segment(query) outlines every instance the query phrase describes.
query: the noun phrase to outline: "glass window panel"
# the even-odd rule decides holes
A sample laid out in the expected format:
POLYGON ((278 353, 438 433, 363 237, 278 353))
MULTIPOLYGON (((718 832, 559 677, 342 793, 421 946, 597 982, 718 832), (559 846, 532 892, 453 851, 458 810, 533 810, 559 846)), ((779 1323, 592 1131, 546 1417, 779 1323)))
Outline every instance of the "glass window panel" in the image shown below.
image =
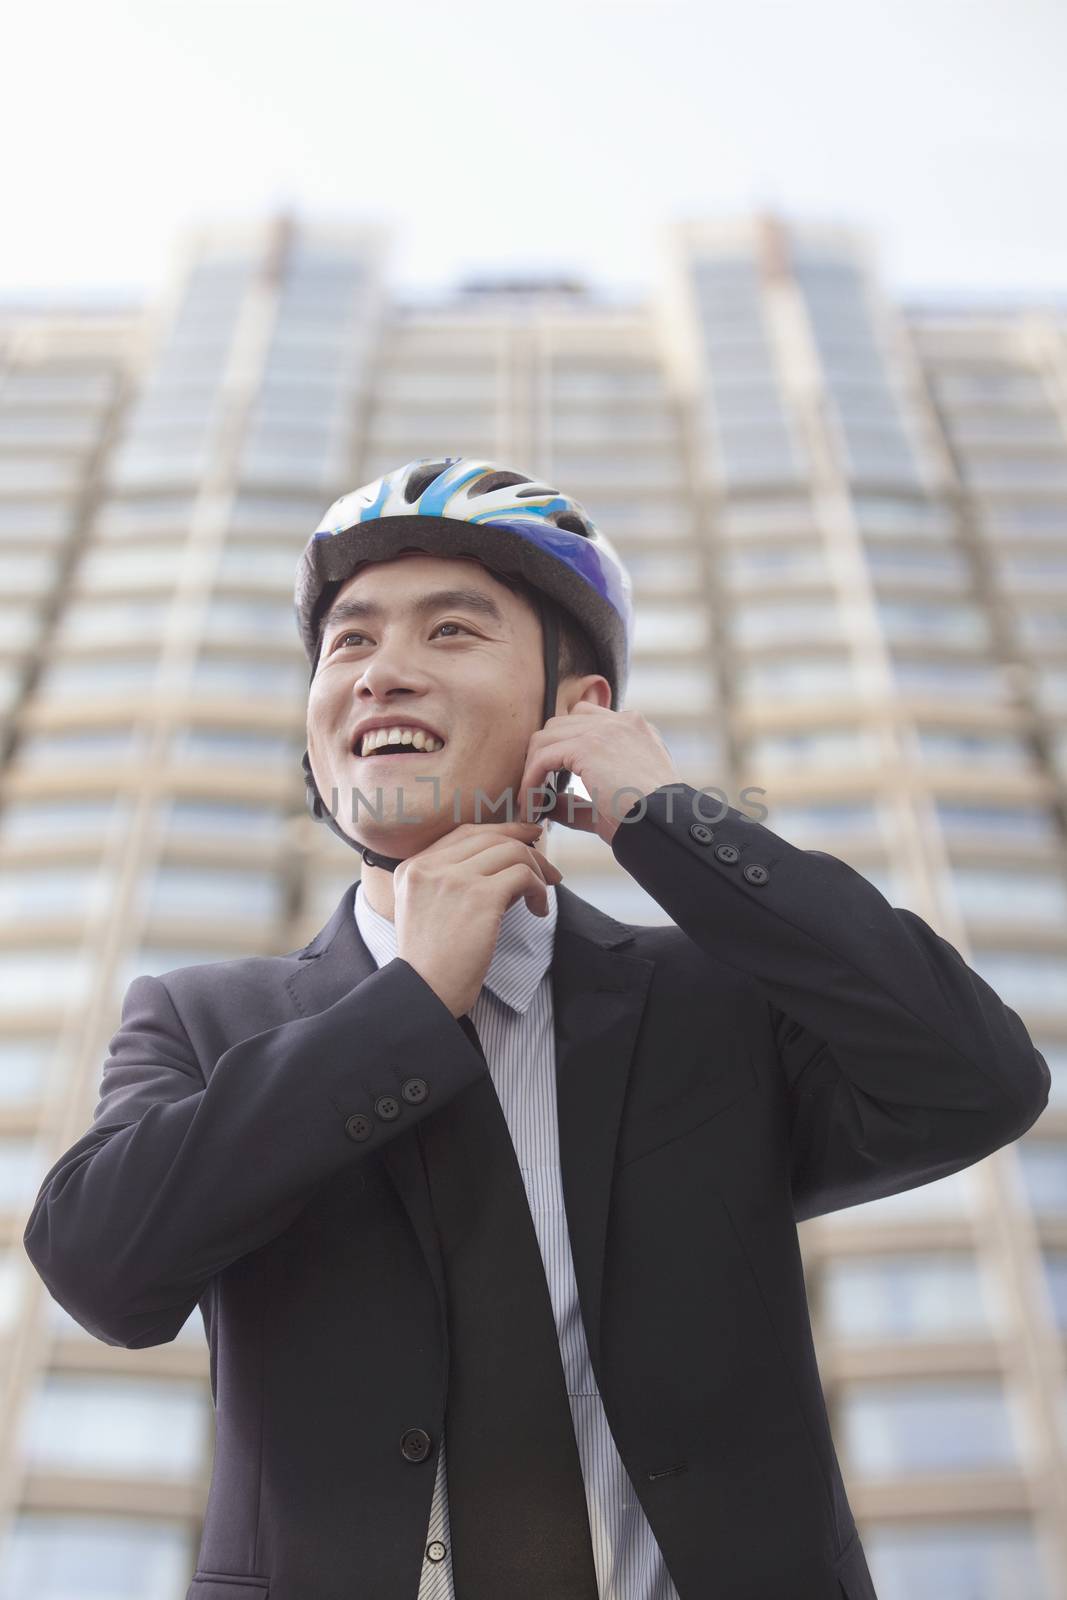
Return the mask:
POLYGON ((59 624, 60 634, 65 645, 75 644, 135 641, 139 643, 158 642, 165 627, 170 607, 167 600, 145 598, 136 602, 116 602, 82 601, 71 604, 64 613, 59 624))
POLYGON ((1044 807, 985 804, 968 804, 937 798, 936 805, 939 821, 948 836, 966 837, 1017 838, 1033 840, 1054 840, 1058 834, 1051 811, 1044 807))
POLYGON ((207 838, 238 838, 269 844, 278 838, 285 824, 286 814, 280 807, 211 799, 184 798, 176 797, 160 807, 160 824, 165 833, 172 837, 207 838))
POLYGON ((772 734, 752 738, 748 743, 746 770, 787 768, 793 773, 802 772, 805 768, 873 766, 880 761, 880 746, 876 734, 866 730, 830 728, 798 732, 772 734))
POLYGON ((49 1164, 36 1137, 29 1135, 0 1135, 0 1213, 29 1211, 49 1164))
POLYGON ((801 846, 807 839, 832 834, 838 839, 878 838, 881 830, 880 810, 873 802, 865 801, 792 804, 770 804, 764 796, 763 803, 768 805, 769 814, 765 825, 782 837, 801 846))
POLYGON ((124 591, 155 588, 170 588, 175 583, 184 553, 183 546, 177 542, 166 545, 93 549, 86 554, 76 574, 77 589, 86 594, 109 590, 124 591))
POLYGON ((1015 1143, 1026 1202, 1036 1215, 1053 1219, 1067 1217, 1067 1141, 1040 1137, 1028 1134, 1015 1143))
POLYGON ((80 659, 58 659, 45 663, 36 691, 44 702, 82 701, 122 696, 137 697, 150 695, 155 690, 159 669, 159 657, 154 654, 138 656, 131 655, 111 658, 87 656, 80 659))
POLYGON ((715 684, 711 668, 697 664, 692 667, 635 661, 631 670, 625 700, 626 708, 637 708, 647 713, 660 707, 675 711, 710 711, 715 699, 715 684))
POLYGON ((825 550, 821 545, 796 543, 789 545, 761 545, 729 550, 724 557, 722 569, 728 584, 735 591, 773 584, 792 585, 796 583, 830 584, 832 577, 825 550))
POLYGON ((61 920, 72 916, 99 917, 110 904, 112 885, 111 877, 97 865, 88 866, 75 864, 53 867, 9 862, 0 876, 0 923, 20 924, 24 921, 61 920))
POLYGON ((171 759, 180 765, 196 763, 246 765, 253 766, 257 772, 267 767, 282 770, 294 762, 299 771, 300 751, 295 740, 282 735, 233 727, 189 727, 174 731, 171 743, 171 759))
POLYGON ((709 639, 709 620, 705 608, 697 606, 660 606, 645 604, 635 608, 634 652, 672 652, 683 653, 708 647, 709 639))
POLYGON ((964 588, 970 580, 969 564, 960 552, 946 550, 886 545, 867 545, 866 552, 867 564, 877 582, 935 584, 940 588, 964 588))
POLYGON ((1022 1519, 993 1517, 986 1511, 979 1520, 870 1524, 864 1528, 863 1543, 879 1600, 1053 1600, 1053 1591, 1046 1581, 1034 1530, 1022 1519))
POLYGON ((1045 869, 1040 874, 1019 869, 954 865, 951 871, 948 886, 964 916, 1014 921, 1026 926, 1033 924, 1052 926, 1062 922, 1067 926, 1067 887, 1062 878, 1045 869))
POLYGON ((944 729, 922 728, 917 733, 921 757, 927 763, 979 765, 991 768, 1019 772, 1034 769, 1035 759, 1030 748, 1022 738, 1011 735, 986 734, 965 729, 944 729))
POLYGON ((30 546, 57 544, 69 534, 72 513, 70 507, 58 501, 22 500, 8 496, 0 501, 0 544, 23 544, 30 546))
POLYGON ((920 499, 900 498, 862 494, 853 496, 853 511, 861 532, 871 536, 921 533, 932 539, 944 539, 952 536, 953 520, 949 509, 920 499))
POLYGON ((1009 697, 1008 682, 1001 667, 993 662, 955 662, 893 655, 891 665, 897 691, 902 694, 913 694, 924 698, 954 700, 964 697, 981 697, 989 703, 1005 703, 1009 697))
POLYGON ((877 603, 879 618, 886 633, 893 641, 906 642, 914 641, 975 647, 989 644, 988 622, 978 608, 961 604, 945 605, 917 600, 881 600, 877 603))
POLYGON ((842 638, 845 620, 842 608, 834 601, 783 601, 758 604, 746 603, 735 606, 729 613, 728 621, 735 643, 743 646, 764 645, 780 641, 786 644, 796 641, 833 642, 842 638))
POLYGON ((38 799, 11 802, 0 814, 0 837, 5 843, 33 841, 58 837, 69 839, 77 837, 96 843, 103 843, 110 832, 127 827, 130 813, 129 802, 108 796, 96 799, 74 800, 50 800, 38 799))
POLYGON ((230 639, 251 640, 269 644, 299 642, 291 597, 286 600, 248 599, 232 597, 217 597, 212 600, 207 612, 205 630, 207 637, 215 641, 225 641, 230 639))
POLYGON ((10 1248, 1 1248, 0 1253, 0 1336, 8 1336, 12 1332, 21 1313, 27 1284, 27 1269, 24 1253, 10 1248))
POLYGON ((92 766, 119 761, 131 761, 141 753, 141 740, 138 730, 124 725, 25 734, 16 751, 16 761, 25 767, 92 766))
POLYGON ((180 866, 159 866, 153 879, 143 885, 147 914, 152 917, 246 918, 261 921, 278 919, 284 912, 284 887, 279 879, 271 875, 231 870, 223 867, 197 868, 184 864, 180 866))
POLYGON ((101 1476, 189 1479, 201 1470, 209 1437, 208 1401, 202 1384, 198 1381, 137 1379, 99 1374, 88 1377, 53 1373, 43 1377, 28 1399, 24 1416, 22 1442, 25 1461, 31 1468, 101 1476))
POLYGON ((1067 1041, 1043 1035, 1033 1034, 1035 1046, 1043 1057, 1050 1070, 1051 1080, 1049 1099, 1049 1107, 1059 1109, 1067 1108, 1067 1041))
POLYGON ((737 675, 737 689, 740 700, 784 700, 792 702, 818 701, 824 698, 854 698, 859 692, 859 683, 849 657, 825 658, 798 656, 770 661, 748 662, 740 666, 737 675))
POLYGON ((56 572, 56 558, 51 552, 33 553, 23 551, 18 553, 0 553, 0 592, 9 598, 39 596, 51 587, 55 580, 56 572))
POLYGON ((850 1468, 857 1476, 890 1477, 914 1473, 962 1473, 1011 1468, 1021 1465, 1021 1454, 1013 1416, 1002 1384, 998 1380, 942 1378, 937 1380, 843 1383, 839 1392, 842 1429, 850 1468))
POLYGON ((1016 1010, 1034 1009, 1038 1012, 1067 1012, 1067 954, 1035 950, 997 949, 975 944, 970 964, 990 985, 1004 1002, 1016 1010))
POLYGON ((988 1335, 993 1331, 995 1317, 988 1286, 974 1257, 958 1252, 933 1252, 883 1255, 859 1259, 848 1257, 827 1261, 822 1273, 823 1303, 827 1331, 835 1338, 896 1341, 932 1339, 947 1340, 988 1335))
POLYGON ((88 998, 93 967, 90 957, 81 951, 50 949, 32 953, 0 952, 0 1014, 10 1014, 29 1008, 50 1008, 56 1005, 83 1002, 88 998))
POLYGON ((104 1513, 84 1514, 19 1512, 0 1556, 0 1600, 122 1600, 184 1600, 196 1557, 188 1531, 177 1522, 137 1517, 119 1517, 104 1513))
POLYGON ((55 1040, 50 1036, 0 1036, 0 1108, 13 1108, 30 1104, 40 1099, 44 1091, 49 1064, 55 1049, 55 1040))
POLYGON ((1067 1250, 1045 1246, 1043 1250, 1043 1258, 1047 1288, 1057 1326, 1062 1331, 1067 1331, 1067 1250))
POLYGON ((728 537, 755 538, 784 534, 812 537, 817 524, 815 509, 809 499, 796 497, 784 498, 739 500, 726 505, 722 513, 722 530, 728 537))
POLYGON ((287 702, 302 706, 306 701, 308 669, 302 662, 297 662, 202 656, 195 665, 192 687, 194 695, 206 695, 213 698, 252 698, 258 701, 287 702))
POLYGON ((43 632, 44 620, 41 605, 24 600, 19 602, 6 603, 0 600, 0 651, 7 653, 26 652, 37 644, 43 632))

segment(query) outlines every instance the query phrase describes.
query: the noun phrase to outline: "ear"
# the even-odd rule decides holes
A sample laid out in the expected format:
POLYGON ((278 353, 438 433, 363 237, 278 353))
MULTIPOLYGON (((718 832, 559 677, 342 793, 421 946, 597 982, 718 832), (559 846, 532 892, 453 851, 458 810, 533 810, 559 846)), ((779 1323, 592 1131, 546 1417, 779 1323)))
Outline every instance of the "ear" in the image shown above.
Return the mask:
POLYGON ((607 679, 601 675, 594 674, 580 677, 567 677, 560 685, 557 692, 556 715, 563 715, 569 713, 579 701, 586 701, 610 710, 611 702, 611 688, 607 679))

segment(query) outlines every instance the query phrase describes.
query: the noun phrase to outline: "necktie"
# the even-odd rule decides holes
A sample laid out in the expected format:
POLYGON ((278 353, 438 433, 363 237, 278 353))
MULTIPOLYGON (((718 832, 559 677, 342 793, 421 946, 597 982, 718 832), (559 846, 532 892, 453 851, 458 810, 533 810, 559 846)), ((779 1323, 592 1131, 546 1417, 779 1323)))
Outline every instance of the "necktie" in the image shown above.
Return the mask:
MULTIPOLYGON (((584 1486, 544 1266, 510 1132, 486 1063, 484 1076, 418 1125, 441 1244, 448 1295, 450 1363, 445 1428, 453 1577, 457 1600, 599 1600, 584 1486)), ((466 1014, 457 1020, 485 1059, 474 1023, 466 1014)))

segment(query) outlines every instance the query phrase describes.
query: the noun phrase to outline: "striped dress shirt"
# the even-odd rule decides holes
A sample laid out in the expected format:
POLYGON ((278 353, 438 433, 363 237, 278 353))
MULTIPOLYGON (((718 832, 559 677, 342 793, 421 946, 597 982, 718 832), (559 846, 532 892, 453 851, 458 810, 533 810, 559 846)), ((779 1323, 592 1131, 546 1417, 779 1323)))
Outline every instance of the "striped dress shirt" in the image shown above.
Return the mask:
MULTIPOLYGON (((663 1557, 614 1442, 594 1378, 581 1317, 565 1211, 559 1163, 554 1020, 550 976, 557 912, 555 888, 548 886, 549 916, 539 917, 520 898, 506 911, 485 981, 471 1013, 514 1144, 544 1264, 583 1476, 600 1600, 679 1600, 663 1557)), ((451 1565, 445 1450, 442 1439, 417 1600, 456 1600, 451 1565)), ((358 887, 353 903, 358 931, 378 967, 397 957, 395 924, 372 909, 358 887)))

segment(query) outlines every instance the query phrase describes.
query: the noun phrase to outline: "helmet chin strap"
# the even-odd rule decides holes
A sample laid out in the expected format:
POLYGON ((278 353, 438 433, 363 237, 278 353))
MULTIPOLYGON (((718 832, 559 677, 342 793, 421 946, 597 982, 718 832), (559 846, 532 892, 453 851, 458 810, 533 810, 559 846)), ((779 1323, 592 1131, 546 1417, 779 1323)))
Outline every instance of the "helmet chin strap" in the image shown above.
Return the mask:
MULTIPOLYGON (((346 845, 360 852, 364 864, 394 872, 404 858, 391 858, 360 843, 345 832, 320 797, 310 764, 309 754, 306 748, 301 763, 305 781, 307 805, 310 813, 316 820, 323 821, 346 845)), ((558 678, 558 615, 554 605, 540 592, 538 598, 542 629, 545 689, 542 713, 542 727, 555 713, 558 678)), ((558 794, 565 789, 571 775, 566 769, 547 773, 543 784, 544 800, 532 810, 532 820, 536 820, 553 807, 558 794)))

